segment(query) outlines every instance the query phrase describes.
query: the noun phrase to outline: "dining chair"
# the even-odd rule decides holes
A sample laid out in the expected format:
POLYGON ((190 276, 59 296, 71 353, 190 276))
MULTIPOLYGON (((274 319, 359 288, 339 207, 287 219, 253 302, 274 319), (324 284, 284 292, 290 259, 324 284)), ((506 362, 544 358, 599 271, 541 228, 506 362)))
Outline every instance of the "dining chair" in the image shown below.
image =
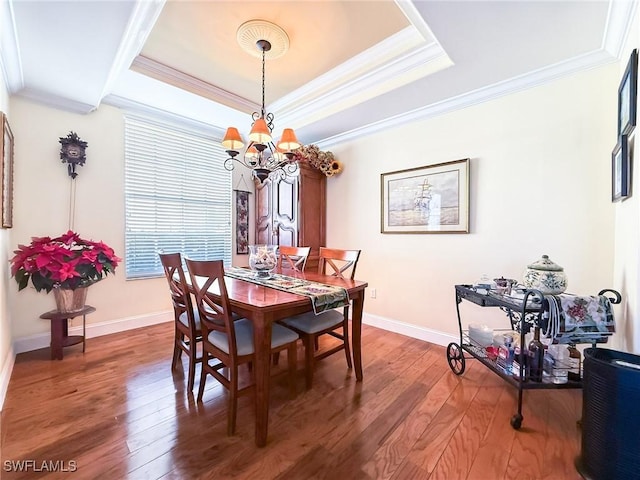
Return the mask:
POLYGON ((168 283, 174 311, 174 344, 171 368, 175 369, 183 351, 189 358, 188 377, 188 383, 187 387, 189 391, 193 391, 196 364, 202 362, 202 355, 198 355, 198 344, 202 341, 201 334, 199 312, 193 306, 182 264, 181 253, 161 253, 159 255, 163 268, 168 283))
MULTIPOLYGON (((305 381, 307 390, 312 386, 315 362, 339 351, 344 350, 348 368, 352 369, 352 364, 348 330, 349 326, 348 316, 349 312, 349 304, 341 310, 335 309, 323 312, 317 315, 311 312, 284 319, 281 323, 297 333, 301 338, 305 348, 305 381), (326 334, 341 340, 340 344, 324 351, 318 351, 318 338, 326 334), (341 329, 341 333, 335 330, 341 329)), ((357 264, 361 250, 349 250, 333 249, 320 247, 318 273, 335 276, 344 279, 354 279, 357 264)))
MULTIPOLYGON (((197 400, 201 403, 207 375, 210 374, 229 390, 229 400, 227 428, 228 435, 233 435, 235 431, 238 397, 252 393, 254 385, 253 378, 250 384, 239 388, 238 366, 255 361, 255 351, 253 337, 253 326, 250 320, 246 319, 233 320, 229 298, 224 279, 224 268, 222 260, 198 261, 187 259, 186 262, 200 317, 202 333, 203 359, 197 400)), ((295 396, 295 380, 297 361, 296 345, 299 337, 294 331, 277 324, 272 324, 271 353, 287 350, 290 394, 295 396)))
POLYGON ((278 249, 279 253, 278 266, 280 270, 292 270, 298 272, 304 272, 306 264, 311 248, 307 247, 279 246, 278 249))

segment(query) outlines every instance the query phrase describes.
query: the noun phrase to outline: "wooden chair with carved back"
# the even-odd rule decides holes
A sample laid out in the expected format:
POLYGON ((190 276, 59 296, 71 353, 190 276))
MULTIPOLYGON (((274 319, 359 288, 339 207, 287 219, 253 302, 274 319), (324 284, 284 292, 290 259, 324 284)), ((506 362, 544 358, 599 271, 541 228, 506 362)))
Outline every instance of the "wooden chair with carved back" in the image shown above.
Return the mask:
MULTIPOLYGON (((352 368, 351 352, 349 342, 349 323, 348 319, 349 309, 348 305, 341 310, 336 309, 323 312, 318 315, 309 312, 282 320, 283 324, 299 334, 305 348, 305 381, 307 389, 311 388, 316 361, 340 351, 344 350, 348 368, 352 368), (340 340, 340 344, 324 351, 318 350, 317 338, 326 334, 332 336, 340 340)), ((345 279, 354 279, 357 264, 361 250, 347 250, 335 249, 320 247, 318 270, 321 274, 336 276, 345 279)))
POLYGON ((171 368, 175 369, 183 351, 189 358, 188 373, 188 382, 187 389, 193 391, 196 364, 202 362, 202 355, 198 353, 198 345, 201 341, 200 319, 198 311, 193 306, 192 301, 182 264, 181 253, 163 253, 159 255, 169 287, 174 311, 174 344, 171 368))
POLYGON ((284 246, 282 245, 278 247, 279 254, 278 267, 284 274, 288 270, 298 272, 304 272, 306 264, 311 248, 309 247, 302 247, 284 246))
MULTIPOLYGON (((202 401, 207 375, 211 375, 229 390, 229 402, 227 424, 228 435, 233 435, 235 431, 238 397, 253 392, 254 382, 239 388, 239 365, 255 362, 255 351, 253 337, 253 325, 249 319, 234 320, 224 278, 224 268, 222 260, 196 261, 187 259, 186 262, 201 321, 203 353, 203 359, 197 401, 202 401), (215 296, 210 295, 210 290, 216 292, 215 296)), ((299 337, 294 331, 275 323, 272 328, 271 353, 287 350, 290 394, 295 396, 295 379, 297 364, 296 344, 299 337)))

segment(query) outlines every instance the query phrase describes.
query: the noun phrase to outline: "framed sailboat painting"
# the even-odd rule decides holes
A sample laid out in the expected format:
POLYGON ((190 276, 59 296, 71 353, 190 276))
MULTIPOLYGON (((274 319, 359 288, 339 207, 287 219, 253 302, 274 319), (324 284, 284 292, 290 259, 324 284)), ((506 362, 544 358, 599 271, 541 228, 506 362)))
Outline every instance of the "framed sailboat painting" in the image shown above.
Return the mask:
POLYGON ((381 233, 469 233, 469 159, 459 160, 381 174, 381 233))

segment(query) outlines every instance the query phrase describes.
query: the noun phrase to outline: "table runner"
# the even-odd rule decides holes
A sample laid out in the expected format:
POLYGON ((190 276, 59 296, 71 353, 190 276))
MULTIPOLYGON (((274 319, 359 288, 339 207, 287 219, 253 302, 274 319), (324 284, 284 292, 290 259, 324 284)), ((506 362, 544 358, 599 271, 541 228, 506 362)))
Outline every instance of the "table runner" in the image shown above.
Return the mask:
POLYGON ((298 278, 277 274, 271 274, 271 278, 258 278, 254 271, 244 268, 230 267, 225 269, 225 276, 231 277, 272 288, 287 292, 306 296, 310 298, 312 303, 313 309, 316 315, 327 310, 349 305, 349 298, 347 290, 341 287, 327 285, 298 278))

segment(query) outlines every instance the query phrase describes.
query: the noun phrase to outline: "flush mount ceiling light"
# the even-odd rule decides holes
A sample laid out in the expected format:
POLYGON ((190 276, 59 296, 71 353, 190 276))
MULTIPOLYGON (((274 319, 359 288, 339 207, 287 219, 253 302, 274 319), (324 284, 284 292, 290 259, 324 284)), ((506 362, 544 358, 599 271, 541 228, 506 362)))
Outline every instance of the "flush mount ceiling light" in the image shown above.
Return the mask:
POLYGON ((229 127, 223 139, 222 144, 229 156, 223 165, 228 170, 233 170, 235 161, 252 170, 253 176, 263 183, 271 174, 283 176, 294 175, 298 169, 298 164, 293 159, 293 151, 301 146, 297 139, 294 131, 290 128, 284 128, 280 141, 274 146, 272 136, 274 115, 265 111, 265 59, 270 58, 277 58, 285 53, 289 46, 289 39, 283 29, 276 25, 262 20, 252 20, 241 25, 237 32, 237 39, 242 48, 253 55, 262 58, 262 98, 261 111, 252 113, 253 124, 249 135, 250 141, 243 154, 239 157, 241 149, 245 146, 245 142, 236 127, 229 127))

